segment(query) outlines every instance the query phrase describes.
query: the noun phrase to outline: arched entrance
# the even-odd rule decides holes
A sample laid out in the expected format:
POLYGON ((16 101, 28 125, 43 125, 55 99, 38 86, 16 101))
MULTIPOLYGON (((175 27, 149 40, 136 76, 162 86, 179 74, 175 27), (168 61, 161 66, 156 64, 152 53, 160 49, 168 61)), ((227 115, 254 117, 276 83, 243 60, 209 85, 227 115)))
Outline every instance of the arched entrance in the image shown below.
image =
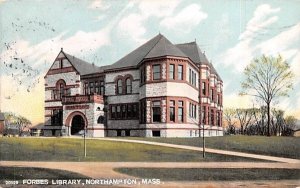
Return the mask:
POLYGON ((71 113, 67 116, 67 118, 65 124, 69 127, 68 130, 68 135, 80 135, 84 133, 85 126, 87 129, 88 123, 87 119, 85 115, 85 114, 79 111, 75 111, 71 113))
POLYGON ((75 135, 82 134, 83 130, 84 130, 85 122, 82 116, 80 115, 76 115, 72 118, 71 129, 71 135, 75 135))

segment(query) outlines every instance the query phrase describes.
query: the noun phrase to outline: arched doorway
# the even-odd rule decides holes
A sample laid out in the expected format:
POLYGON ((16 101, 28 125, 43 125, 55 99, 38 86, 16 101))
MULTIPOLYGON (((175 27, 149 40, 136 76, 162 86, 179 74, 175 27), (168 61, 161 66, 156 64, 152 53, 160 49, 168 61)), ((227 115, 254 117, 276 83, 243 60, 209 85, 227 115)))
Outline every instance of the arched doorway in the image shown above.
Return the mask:
POLYGON ((84 118, 80 115, 76 115, 72 118, 71 129, 71 135, 75 135, 82 134, 83 130, 84 130, 85 124, 84 118))

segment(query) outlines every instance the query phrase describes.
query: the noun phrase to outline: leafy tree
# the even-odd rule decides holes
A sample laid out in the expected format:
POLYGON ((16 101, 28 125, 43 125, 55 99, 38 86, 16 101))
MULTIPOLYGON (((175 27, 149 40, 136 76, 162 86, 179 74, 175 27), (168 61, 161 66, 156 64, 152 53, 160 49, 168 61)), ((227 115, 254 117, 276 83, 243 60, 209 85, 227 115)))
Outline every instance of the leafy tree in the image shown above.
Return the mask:
POLYGON ((6 124, 6 132, 8 132, 9 127, 12 125, 16 126, 18 130, 18 133, 21 135, 23 132, 25 127, 31 125, 31 121, 24 117, 19 115, 14 114, 10 112, 5 112, 7 113, 4 113, 6 124))
POLYGON ((245 68, 244 72, 246 79, 241 83, 242 91, 239 93, 242 95, 249 95, 257 97, 263 101, 266 105, 267 109, 267 115, 268 119, 267 124, 267 135, 270 136, 270 113, 271 103, 277 98, 283 96, 288 96, 288 92, 292 89, 292 85, 293 73, 291 72, 289 64, 278 54, 278 57, 268 56, 263 55, 259 58, 253 59, 251 63, 245 68))

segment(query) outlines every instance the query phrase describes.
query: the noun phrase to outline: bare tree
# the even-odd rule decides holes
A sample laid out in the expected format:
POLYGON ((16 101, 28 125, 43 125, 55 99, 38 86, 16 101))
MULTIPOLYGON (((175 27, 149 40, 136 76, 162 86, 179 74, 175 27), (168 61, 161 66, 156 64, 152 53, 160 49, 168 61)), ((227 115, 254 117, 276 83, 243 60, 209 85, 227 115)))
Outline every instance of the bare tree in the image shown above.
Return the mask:
POLYGON ((287 116, 284 121, 284 126, 282 132, 282 136, 292 136, 293 132, 294 127, 295 129, 296 123, 296 118, 293 116, 287 116))
POLYGON ((270 124, 271 120, 270 115, 271 102, 275 99, 281 96, 287 96, 289 90, 292 89, 292 85, 293 73, 291 72, 289 64, 278 54, 278 57, 268 56, 263 55, 259 58, 256 58, 245 68, 244 73, 246 78, 241 84, 242 88, 241 95, 249 95, 257 97, 261 99, 266 104, 268 121, 267 122, 267 135, 270 136, 270 124))
POLYGON ((224 120, 227 122, 228 130, 230 130, 229 132, 231 135, 234 131, 235 134, 235 127, 237 122, 236 119, 236 110, 231 108, 227 108, 223 110, 225 111, 223 113, 224 117, 224 120))
POLYGON ((240 108, 236 109, 236 114, 237 118, 239 121, 239 123, 241 127, 241 134, 244 134, 245 130, 245 128, 246 130, 249 124, 250 124, 254 117, 253 115, 254 111, 251 107, 251 109, 243 109, 240 108))

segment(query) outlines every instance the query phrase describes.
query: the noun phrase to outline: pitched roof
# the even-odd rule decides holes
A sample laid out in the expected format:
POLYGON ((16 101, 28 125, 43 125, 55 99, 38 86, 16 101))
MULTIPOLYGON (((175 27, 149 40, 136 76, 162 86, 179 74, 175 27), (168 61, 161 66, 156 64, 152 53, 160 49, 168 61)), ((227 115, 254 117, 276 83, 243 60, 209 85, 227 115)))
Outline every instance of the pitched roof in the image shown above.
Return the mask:
POLYGON ((1 113, 0 111, 0 121, 4 121, 5 120, 4 113, 1 113))
POLYGON ((178 44, 176 46, 190 58, 194 63, 198 64, 204 64, 210 67, 213 74, 217 75, 217 76, 221 81, 221 79, 217 72, 212 63, 210 63, 205 55, 201 50, 197 44, 196 42, 192 42, 188 43, 178 44))
POLYGON ((128 54, 113 64, 109 67, 111 69, 127 67, 135 66, 139 64, 143 59, 156 57, 160 57, 169 55, 172 56, 187 57, 187 55, 185 54, 178 48, 162 35, 158 33, 158 35, 151 39, 147 42, 133 51, 128 54))
POLYGON ((103 72, 103 68, 105 67, 99 67, 93 64, 91 64, 73 56, 66 53, 62 51, 63 53, 74 67, 80 74, 80 75, 84 75, 89 74, 103 72))
POLYGON ((176 46, 183 52, 195 63, 197 63, 209 65, 209 62, 206 57, 204 53, 203 54, 196 42, 191 42, 189 43, 177 44, 176 46))

